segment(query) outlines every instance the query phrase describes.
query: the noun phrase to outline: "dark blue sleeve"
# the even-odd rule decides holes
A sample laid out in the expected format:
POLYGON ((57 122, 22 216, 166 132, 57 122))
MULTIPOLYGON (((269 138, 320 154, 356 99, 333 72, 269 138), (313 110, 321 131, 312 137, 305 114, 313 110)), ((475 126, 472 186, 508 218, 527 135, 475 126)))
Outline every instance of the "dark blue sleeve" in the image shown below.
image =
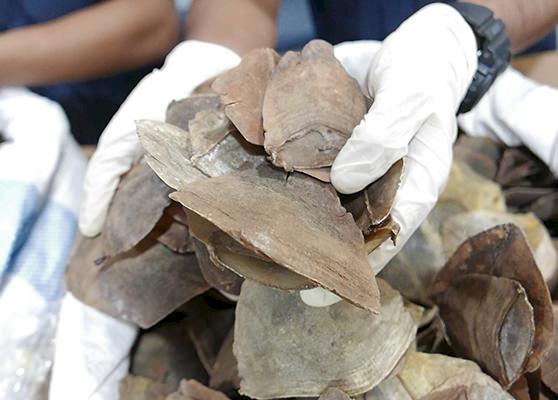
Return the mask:
POLYGON ((49 21, 92 5, 101 2, 101 0, 0 0, 0 30, 5 30, 49 21))
MULTIPOLYGON (((345 41, 362 40, 382 40, 392 32, 405 20, 422 7, 436 1, 430 0, 310 0, 312 10, 314 18, 317 36, 334 44, 345 41)), ((556 36, 553 32, 525 52, 529 53, 552 50, 556 50, 556 36)), ((450 3, 456 0, 444 0, 445 3, 450 3)))
MULTIPOLYGON (((140 69, 104 78, 86 81, 41 86, 29 88, 35 92, 56 101, 63 107, 70 122, 73 134, 80 144, 94 144, 106 125, 130 92, 141 78, 152 70, 157 65, 151 65, 140 69)), ((0 31, 46 22, 99 3, 104 0, 0 0, 0 31)))
POLYGON ((382 40, 399 26, 405 20, 418 10, 426 5, 435 2, 431 0, 310 0, 315 21, 317 36, 334 44, 345 41, 362 40, 382 40))

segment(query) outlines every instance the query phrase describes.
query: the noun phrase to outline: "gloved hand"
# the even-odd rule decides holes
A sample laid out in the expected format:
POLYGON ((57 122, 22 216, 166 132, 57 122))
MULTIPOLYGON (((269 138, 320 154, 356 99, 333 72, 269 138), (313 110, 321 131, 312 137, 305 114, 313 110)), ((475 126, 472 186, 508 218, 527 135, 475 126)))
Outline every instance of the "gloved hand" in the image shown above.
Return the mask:
POLYGON ((496 81, 489 91, 472 111, 459 117, 459 125, 468 134, 475 136, 486 136, 500 140, 509 146, 525 145, 543 161, 547 164, 554 175, 558 177, 558 117, 556 110, 558 103, 558 89, 535 82, 509 67, 496 81))
MULTIPOLYGON (((89 164, 85 179, 85 191, 79 219, 79 230, 86 236, 95 236, 101 232, 109 206, 122 174, 128 171, 133 163, 142 153, 136 133, 135 121, 139 119, 164 120, 167 106, 171 101, 186 97, 201 83, 223 71, 236 65, 240 60, 239 56, 230 50, 218 45, 195 41, 187 41, 180 44, 167 56, 164 66, 146 76, 135 88, 112 119, 101 136, 98 147, 89 164)), ((108 400, 117 397, 119 381, 127 374, 128 354, 137 332, 137 327, 92 309, 78 301, 68 294, 64 302, 57 334, 57 347, 50 393, 52 399, 81 398, 108 400)))
POLYGON ((196 41, 185 41, 175 47, 167 57, 161 70, 155 70, 141 80, 112 119, 102 134, 96 151, 90 160, 84 184, 84 199, 79 218, 79 230, 86 236, 96 236, 101 232, 111 200, 119 182, 120 176, 129 170, 134 161, 141 156, 142 152, 136 133, 135 121, 139 119, 151 119, 164 121, 166 108, 170 101, 186 97, 201 83, 225 70, 235 66, 240 60, 239 56, 232 51, 219 45, 196 41))
MULTIPOLYGON (((333 185, 340 193, 355 193, 383 175, 396 160, 405 157, 404 175, 393 205, 392 216, 401 228, 395 245, 389 240, 368 256, 370 265, 377 274, 401 248, 426 217, 435 204, 448 178, 452 159, 452 146, 457 133, 456 112, 470 84, 477 67, 477 47, 473 31, 460 14, 451 6, 436 3, 423 8, 408 19, 380 45, 376 54, 372 54, 378 47, 377 43, 363 42, 340 44, 335 50, 336 55, 374 100, 372 107, 354 131, 332 166, 331 177, 333 185)), ((331 305, 338 297, 319 289, 300 292, 305 304, 317 306, 331 305)))

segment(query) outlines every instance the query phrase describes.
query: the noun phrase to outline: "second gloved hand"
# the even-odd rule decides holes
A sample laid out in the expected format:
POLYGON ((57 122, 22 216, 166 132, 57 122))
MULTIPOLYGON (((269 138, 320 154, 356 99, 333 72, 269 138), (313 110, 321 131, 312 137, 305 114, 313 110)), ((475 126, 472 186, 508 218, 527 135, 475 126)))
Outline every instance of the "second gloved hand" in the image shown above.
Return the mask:
POLYGON ((106 127, 101 137, 96 151, 90 161, 84 184, 84 200, 80 211, 79 226, 81 233, 86 236, 96 236, 101 232, 111 200, 119 182, 120 176, 127 172, 135 161, 143 154, 136 133, 135 121, 142 119, 151 119, 164 121, 167 106, 171 101, 187 97, 200 84, 225 70, 233 67, 240 61, 240 57, 232 51, 219 45, 196 41, 185 41, 175 47, 167 57, 161 70, 155 70, 141 80, 106 127))
MULTIPOLYGON (((79 219, 79 229, 84 236, 96 236, 101 232, 109 206, 121 177, 143 153, 136 132, 135 120, 144 119, 164 120, 167 106, 171 101, 187 97, 198 85, 229 68, 233 67, 241 60, 237 54, 223 46, 196 41, 187 41, 180 44, 168 55, 162 68, 154 71, 141 80, 112 119, 101 136, 97 149, 89 164, 85 179, 84 196, 79 219)), ((66 318, 70 323, 60 323, 57 335, 58 346, 51 388, 51 396, 54 400, 69 398, 68 392, 75 397, 102 400, 115 398, 120 380, 126 375, 129 350, 133 344, 138 327, 102 313, 83 304, 68 294, 63 308, 62 319, 66 318)))
MULTIPOLYGON (((401 226, 396 245, 388 240, 368 256, 371 266, 377 274, 401 248, 426 217, 435 204, 447 180, 452 160, 452 146, 457 134, 456 113, 477 68, 477 45, 472 29, 458 12, 449 5, 433 4, 422 9, 409 18, 378 47, 377 42, 361 42, 341 44, 335 48, 336 56, 374 100, 369 112, 355 129, 333 164, 331 175, 333 185, 340 193, 353 193, 361 190, 384 174, 395 161, 405 158, 405 168, 401 184, 393 204, 392 217, 401 226)), ((305 304, 316 306, 326 306, 336 301, 336 296, 319 289, 300 292, 305 304)))
POLYGON ((558 104, 558 90, 531 80, 514 69, 510 66, 498 79, 476 107, 470 112, 460 116, 459 121, 460 127, 468 134, 474 136, 487 136, 500 141, 509 146, 525 145, 547 165, 556 177, 558 174, 558 117, 555 112, 558 104))

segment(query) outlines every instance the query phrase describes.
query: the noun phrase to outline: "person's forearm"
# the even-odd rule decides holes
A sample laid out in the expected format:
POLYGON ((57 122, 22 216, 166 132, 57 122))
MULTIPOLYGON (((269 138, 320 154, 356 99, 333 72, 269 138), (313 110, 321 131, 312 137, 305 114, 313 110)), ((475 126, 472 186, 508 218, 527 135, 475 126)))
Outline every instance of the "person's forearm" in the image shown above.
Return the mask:
POLYGON ((194 0, 187 16, 185 31, 187 39, 200 40, 220 44, 231 49, 241 55, 252 49, 262 47, 274 47, 276 42, 276 19, 280 0, 237 0, 233 1, 211 0, 194 0))
POLYGON ((558 0, 462 0, 467 2, 479 4, 490 8, 498 18, 502 19, 506 26, 506 29, 512 43, 512 51, 517 52, 523 50, 554 29, 558 23, 558 0))
POLYGON ((46 23, 11 30, 0 34, 0 85, 32 85, 81 80, 99 77, 132 69, 163 57, 177 42, 179 31, 178 19, 172 0, 110 0, 84 9, 46 23))

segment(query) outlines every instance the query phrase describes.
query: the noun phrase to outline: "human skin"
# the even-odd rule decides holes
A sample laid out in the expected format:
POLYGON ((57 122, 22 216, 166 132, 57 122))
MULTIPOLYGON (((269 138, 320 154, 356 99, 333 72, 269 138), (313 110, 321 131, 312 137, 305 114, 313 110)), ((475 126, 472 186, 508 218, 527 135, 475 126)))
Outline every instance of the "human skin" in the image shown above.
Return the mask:
POLYGON ((467 0, 467 2, 482 5, 492 10, 497 17, 503 20, 506 26, 507 33, 511 40, 512 46, 512 51, 517 52, 523 50, 543 37, 549 32, 555 28, 558 23, 558 1, 554 0, 467 0))
MULTIPOLYGON (((36 85, 95 78, 129 70, 160 59, 176 44, 181 29, 171 0, 108 0, 49 22, 11 30, 0 34, 0 85, 36 85)), ((196 39, 220 44, 230 48, 241 55, 254 48, 275 46, 276 41, 276 22, 280 0, 193 0, 184 29, 188 39, 196 39)), ((538 40, 555 27, 558 22, 558 2, 554 0, 467 0, 491 8, 497 17, 503 20, 512 43, 512 51, 520 51, 538 40)))
MULTIPOLYGON (((242 54, 251 49, 264 46, 272 47, 275 42, 277 12, 280 0, 239 0, 233 1, 211 0, 194 0, 186 26, 187 38, 203 40, 224 45, 242 54)), ((523 50, 543 37, 558 24, 558 1, 554 0, 467 0, 467 2, 479 4, 491 9, 497 17, 503 20, 512 44, 512 51, 517 52, 523 50)))
POLYGON ((213 0, 193 0, 192 5, 188 13, 185 26, 186 38, 220 44, 233 50, 241 56, 253 48, 274 47, 276 43, 276 23, 280 0, 237 0, 233 1, 213 0))
POLYGON ((178 41, 180 28, 177 14, 172 0, 107 0, 47 22, 10 30, 0 33, 0 86, 13 85, 25 86, 91 79, 106 76, 136 68, 163 58, 178 41))

